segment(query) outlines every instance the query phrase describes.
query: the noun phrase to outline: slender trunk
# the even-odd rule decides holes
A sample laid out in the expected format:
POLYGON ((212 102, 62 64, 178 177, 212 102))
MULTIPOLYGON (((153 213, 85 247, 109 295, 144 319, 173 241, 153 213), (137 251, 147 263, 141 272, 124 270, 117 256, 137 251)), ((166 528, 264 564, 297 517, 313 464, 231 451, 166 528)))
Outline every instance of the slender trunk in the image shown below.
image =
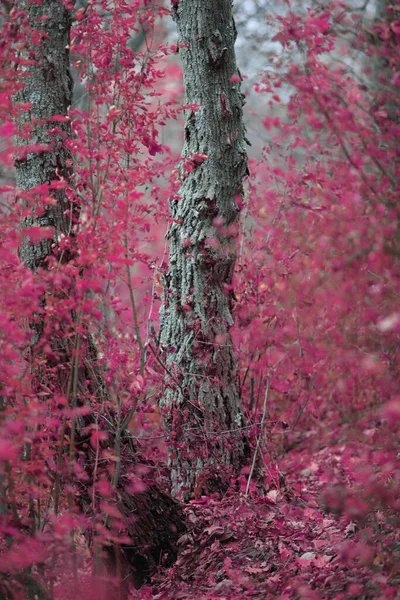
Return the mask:
MULTIPOLYGON (((25 105, 18 119, 17 155, 15 160, 17 189, 21 200, 30 204, 30 216, 24 218, 22 228, 45 228, 46 236, 36 243, 26 235, 20 247, 20 257, 26 267, 34 272, 38 282, 46 282, 47 291, 42 300, 43 309, 50 294, 61 307, 82 270, 74 262, 79 208, 72 199, 72 160, 68 148, 71 129, 68 117, 72 88, 69 72, 69 52, 71 15, 62 0, 43 0, 39 3, 21 0, 18 8, 26 14, 29 28, 26 45, 21 51, 25 57, 35 62, 27 68, 21 66, 23 86, 14 100, 25 105), (52 290, 51 277, 46 277, 53 266, 61 267, 68 262, 67 289, 52 290), (69 252, 60 251, 59 241, 62 235, 70 238, 69 252), (54 200, 43 207, 42 202, 50 194, 54 200), (39 29, 40 43, 32 33, 39 29), (48 193, 36 187, 49 185, 48 193)), ((124 520, 126 534, 132 539, 132 544, 109 546, 107 570, 112 575, 119 574, 122 583, 117 595, 122 599, 128 596, 128 575, 138 585, 158 567, 160 558, 168 554, 172 560, 176 552, 175 541, 184 528, 182 515, 178 504, 162 492, 151 479, 145 490, 136 494, 127 493, 124 488, 130 484, 129 475, 138 464, 144 464, 130 438, 118 420, 118 427, 110 427, 108 442, 102 442, 100 452, 109 448, 109 455, 118 445, 119 461, 112 483, 116 491, 114 501, 124 520)), ((72 406, 83 405, 88 396, 101 407, 104 400, 110 399, 96 360, 96 351, 89 332, 72 310, 66 324, 53 322, 44 309, 41 315, 35 317, 31 325, 34 331, 30 352, 34 370, 34 382, 48 383, 47 377, 51 377, 50 388, 65 396, 72 406), (44 344, 51 347, 51 353, 44 354, 44 344)), ((90 493, 94 472, 100 470, 90 446, 87 431, 94 423, 94 417, 88 415, 69 426, 64 422, 59 441, 59 464, 79 462, 85 474, 81 487, 78 502, 86 515, 96 518, 90 493)), ((55 509, 57 513, 64 470, 60 470, 61 478, 56 484, 55 509)), ((101 460, 103 476, 108 477, 110 462, 105 458, 101 460)), ((71 468, 68 476, 70 484, 77 485, 77 476, 73 477, 71 468)), ((113 412, 109 405, 107 417, 113 412)))
POLYGON ((375 57, 373 64, 373 85, 378 95, 378 100, 384 107, 387 112, 387 116, 388 126, 391 122, 398 124, 400 120, 400 90, 399 86, 395 84, 393 80, 399 66, 399 60, 398 35, 395 30, 392 30, 392 26, 398 16, 398 12, 395 7, 397 3, 393 0, 378 0, 376 6, 376 20, 377 24, 385 23, 389 26, 384 37, 379 33, 377 43, 378 49, 385 50, 375 57))
MULTIPOLYGON (((395 0, 377 0, 376 7, 374 33, 377 52, 372 63, 372 72, 371 83, 375 98, 374 112, 385 112, 385 118, 380 120, 379 125, 383 140, 389 139, 392 146, 392 155, 395 149, 395 158, 389 168, 392 192, 398 191, 398 168, 399 154, 394 135, 389 131, 400 124, 400 86, 394 81, 400 67, 400 60, 399 37, 393 25, 399 16, 395 0)), ((400 214, 396 194, 392 199, 385 196, 381 199, 392 211, 397 213, 397 228, 396 235, 386 241, 386 251, 400 261, 400 214)))
POLYGON ((242 183, 247 171, 246 137, 242 116, 243 96, 240 91, 240 75, 236 65, 234 47, 236 36, 231 0, 180 0, 172 6, 179 33, 179 43, 187 105, 196 105, 185 110, 185 139, 182 155, 180 194, 170 200, 172 220, 167 236, 170 241, 168 270, 164 277, 164 299, 161 311, 161 360, 165 361, 165 392, 160 402, 166 431, 170 441, 170 459, 173 494, 182 497, 204 494, 226 487, 242 465, 246 448, 240 429, 243 421, 235 375, 236 366, 230 333, 234 297, 232 281, 236 257, 236 241, 243 190, 242 183))
MULTIPOLYGON (((27 14, 29 25, 33 30, 41 30, 45 34, 38 44, 29 43, 24 51, 26 58, 34 60, 34 64, 24 69, 29 68, 29 75, 22 77, 23 87, 16 96, 16 101, 31 104, 30 109, 20 111, 18 122, 20 133, 16 140, 19 151, 15 160, 17 188, 22 191, 28 191, 37 186, 64 179, 67 184, 72 173, 72 160, 64 141, 71 136, 70 121, 58 122, 52 121, 56 115, 65 117, 72 100, 72 83, 69 73, 69 43, 71 23, 71 15, 62 2, 55 0, 46 0, 40 4, 27 1, 19 1, 19 8, 27 14), (49 134, 49 130, 57 126, 59 133, 49 134)), ((28 217, 24 220, 23 227, 37 226, 49 228, 49 236, 36 243, 30 243, 29 238, 25 238, 20 249, 20 256, 27 267, 33 270, 46 266, 46 261, 52 252, 52 246, 59 238, 61 234, 68 235, 70 231, 70 219, 67 215, 69 204, 64 188, 53 192, 56 203, 49 205, 41 215, 28 217)))

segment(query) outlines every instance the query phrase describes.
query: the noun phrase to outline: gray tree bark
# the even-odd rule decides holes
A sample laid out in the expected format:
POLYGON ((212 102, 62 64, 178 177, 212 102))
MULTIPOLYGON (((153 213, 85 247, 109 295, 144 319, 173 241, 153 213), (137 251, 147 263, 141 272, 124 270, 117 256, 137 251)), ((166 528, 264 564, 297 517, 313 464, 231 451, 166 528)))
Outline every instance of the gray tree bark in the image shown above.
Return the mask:
MULTIPOLYGON (((33 188, 42 184, 49 184, 62 178, 72 186, 73 166, 67 143, 71 135, 70 121, 61 119, 53 122, 55 115, 66 117, 71 102, 72 84, 69 74, 69 52, 71 17, 62 0, 43 0, 39 3, 19 0, 18 8, 27 15, 29 30, 41 29, 46 34, 37 45, 28 33, 26 46, 21 50, 26 58, 32 59, 34 63, 23 70, 20 82, 23 86, 15 97, 16 102, 30 103, 29 110, 21 111, 18 121, 17 152, 15 161, 17 194, 32 191, 32 215, 23 219, 22 228, 35 226, 53 228, 55 233, 37 243, 32 243, 27 236, 20 246, 20 257, 26 267, 34 271, 39 281, 53 258, 62 263, 74 260, 74 236, 79 235, 72 227, 78 221, 79 207, 72 204, 65 190, 51 190, 54 201, 43 213, 40 207, 41 193, 37 193, 37 204, 33 188), (62 234, 71 237, 71 253, 60 254, 58 242, 62 234), (62 131, 49 135, 49 129, 56 127, 62 131)), ((125 518, 126 532, 133 542, 122 546, 109 547, 106 569, 111 575, 115 575, 117 566, 122 581, 120 590, 115 591, 115 597, 127 599, 129 577, 138 586, 159 567, 160 558, 168 554, 170 562, 176 554, 175 542, 184 528, 183 516, 178 504, 166 494, 150 479, 145 490, 137 494, 129 494, 124 490, 129 481, 127 476, 137 464, 147 464, 132 443, 128 432, 121 430, 119 426, 110 428, 108 441, 101 446, 113 449, 119 444, 121 461, 119 478, 115 480, 115 505, 125 518)), ((54 330, 46 317, 42 316, 31 324, 35 334, 32 341, 31 353, 40 355, 44 334, 53 351, 52 364, 48 360, 34 376, 40 382, 53 370, 51 389, 55 389, 69 397, 64 371, 55 369, 61 363, 70 370, 76 357, 71 342, 63 339, 64 325, 54 330)), ((102 381, 101 371, 97 368, 95 347, 87 330, 86 343, 80 346, 78 391, 73 403, 84 404, 87 395, 88 381, 91 394, 97 398, 100 406, 107 397, 107 390, 102 381)), ((81 462, 88 479, 80 488, 89 490, 94 468, 94 461, 86 431, 93 418, 89 415, 76 425, 74 460, 81 462)), ((92 515, 92 501, 87 491, 87 496, 80 494, 78 499, 82 509, 88 516, 92 515)), ((68 333, 74 332, 75 315, 71 314, 68 333)), ((56 291, 61 304, 68 290, 56 291)), ((107 598, 113 598, 113 591, 108 591, 107 598)), ((62 432, 72 437, 72 430, 62 432)), ((108 467, 105 463, 104 472, 106 477, 108 467)), ((50 288, 47 294, 56 294, 50 288)), ((58 500, 54 500, 56 513, 58 500)))
MULTIPOLYGON (((398 35, 390 27, 399 16, 395 0, 377 0, 375 18, 377 24, 389 24, 388 32, 384 39, 375 32, 375 40, 378 50, 386 49, 374 57, 371 82, 375 97, 375 108, 384 109, 386 113, 386 117, 379 125, 382 133, 385 137, 392 126, 400 124, 400 87, 392 82, 394 73, 398 68, 400 55, 398 41, 398 35)), ((399 260, 400 256, 400 215, 399 208, 396 204, 385 197, 381 200, 392 210, 397 209, 397 232, 392 238, 387 240, 385 245, 387 253, 399 260)), ((393 161, 389 174, 393 190, 398 188, 397 161, 393 161)), ((393 137, 391 144, 395 145, 396 141, 393 137)))
POLYGON ((160 401, 165 429, 169 439, 172 493, 180 497, 205 494, 227 486, 231 477, 238 473, 246 453, 246 445, 242 437, 243 419, 235 376, 236 366, 230 333, 234 295, 232 281, 235 264, 237 228, 243 191, 242 183, 247 171, 246 137, 242 116, 243 96, 240 91, 240 76, 236 65, 234 49, 236 30, 232 14, 232 0, 181 0, 173 5, 174 17, 178 27, 181 63, 183 68, 186 105, 199 105, 185 111, 185 138, 181 161, 190 167, 181 166, 179 195, 169 201, 173 219, 167 234, 170 243, 168 270, 164 277, 164 296, 161 311, 161 351, 165 365, 165 391, 160 401))
MULTIPOLYGON (((64 141, 71 136, 70 122, 52 122, 51 119, 58 115, 66 116, 72 101, 72 83, 69 73, 69 43, 71 23, 71 14, 59 0, 46 0, 40 4, 21 0, 18 7, 27 14, 29 25, 32 29, 41 29, 46 35, 37 46, 31 42, 24 51, 27 58, 35 61, 33 65, 23 68, 29 71, 29 75, 21 79, 23 86, 16 96, 16 102, 31 103, 30 110, 21 111, 18 121, 20 135, 15 139, 19 148, 15 162, 17 188, 22 191, 27 191, 41 184, 49 184, 62 178, 69 182, 72 171, 72 159, 64 141), (56 127, 62 131, 49 135, 48 131, 56 127), (29 146, 40 145, 30 153, 29 146)), ((39 216, 26 218, 23 227, 36 226, 54 228, 54 236, 32 244, 27 237, 21 246, 20 253, 21 258, 27 267, 36 271, 40 267, 46 266, 46 261, 52 252, 52 245, 57 242, 61 234, 67 235, 71 234, 71 217, 65 214, 70 205, 64 189, 54 191, 55 203, 39 216)))
MULTIPOLYGON (((386 56, 375 57, 373 65, 373 83, 377 92, 380 92, 381 96, 380 100, 383 100, 385 108, 388 114, 388 122, 393 122, 398 124, 400 119, 399 115, 400 95, 399 86, 393 84, 392 79, 394 71, 393 66, 396 60, 398 53, 398 39, 395 32, 389 30, 389 38, 385 40, 386 48, 389 50, 386 56)), ((395 0, 377 0, 376 7, 376 21, 386 23, 390 25, 398 18, 398 13, 395 0)), ((377 40, 378 47, 383 45, 381 40, 377 40)))

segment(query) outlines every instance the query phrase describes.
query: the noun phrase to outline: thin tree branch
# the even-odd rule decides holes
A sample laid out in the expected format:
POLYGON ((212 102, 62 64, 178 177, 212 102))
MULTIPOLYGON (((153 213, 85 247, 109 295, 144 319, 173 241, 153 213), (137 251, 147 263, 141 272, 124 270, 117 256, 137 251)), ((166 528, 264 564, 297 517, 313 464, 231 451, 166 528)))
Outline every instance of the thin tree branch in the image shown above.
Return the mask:
POLYGON ((269 389, 269 380, 267 379, 266 391, 265 392, 262 417, 260 425, 260 433, 257 439, 256 447, 254 453, 253 459, 248 479, 245 494, 246 497, 248 495, 251 481, 255 467, 260 446, 262 433, 267 410, 267 406, 269 389))

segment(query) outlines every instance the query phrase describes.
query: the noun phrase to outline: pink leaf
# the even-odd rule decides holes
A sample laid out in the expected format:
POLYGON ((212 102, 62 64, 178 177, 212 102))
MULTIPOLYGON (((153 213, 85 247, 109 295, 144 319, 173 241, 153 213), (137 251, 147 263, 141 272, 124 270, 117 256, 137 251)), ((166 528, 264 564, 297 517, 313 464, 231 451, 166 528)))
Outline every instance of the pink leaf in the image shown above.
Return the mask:
POLYGON ((0 461, 5 461, 12 460, 15 458, 16 454, 16 449, 12 442, 8 440, 0 440, 0 461))

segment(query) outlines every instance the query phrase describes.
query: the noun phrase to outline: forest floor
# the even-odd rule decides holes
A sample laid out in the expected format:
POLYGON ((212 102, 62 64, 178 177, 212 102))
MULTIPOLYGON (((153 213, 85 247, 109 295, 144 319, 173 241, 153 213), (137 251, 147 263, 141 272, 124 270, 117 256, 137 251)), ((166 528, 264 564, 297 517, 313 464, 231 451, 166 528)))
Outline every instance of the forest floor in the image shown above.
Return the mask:
MULTIPOLYGON (((180 539, 178 560, 169 570, 161 570, 152 584, 134 592, 132 599, 222 599, 233 600, 242 598, 291 600, 346 599, 382 599, 400 598, 400 514, 397 443, 385 445, 387 424, 379 411, 370 411, 368 415, 340 419, 329 414, 323 423, 313 423, 308 430, 287 435, 275 465, 265 458, 265 483, 262 490, 256 486, 250 495, 229 493, 223 498, 201 498, 185 506, 190 530, 180 539)), ((393 440, 393 429, 389 432, 393 440)))

